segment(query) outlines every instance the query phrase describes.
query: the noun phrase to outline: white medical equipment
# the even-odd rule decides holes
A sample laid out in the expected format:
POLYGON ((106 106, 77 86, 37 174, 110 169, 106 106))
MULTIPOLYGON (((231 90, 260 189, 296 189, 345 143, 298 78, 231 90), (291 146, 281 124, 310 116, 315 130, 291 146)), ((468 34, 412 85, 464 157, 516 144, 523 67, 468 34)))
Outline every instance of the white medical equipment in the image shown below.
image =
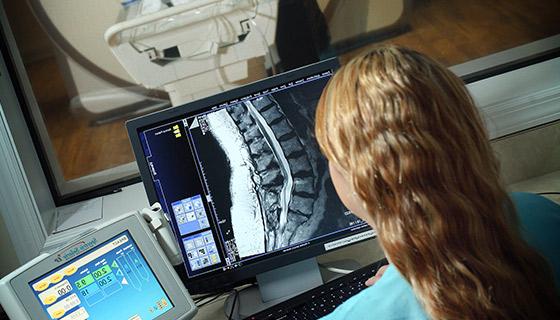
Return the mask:
POLYGON ((42 254, 0 280, 0 302, 11 319, 28 319, 39 320, 44 319, 83 320, 87 319, 160 320, 190 319, 196 314, 197 310, 192 299, 172 266, 167 259, 165 251, 172 256, 178 253, 172 234, 164 227, 160 207, 153 207, 139 212, 133 212, 106 223, 67 246, 51 254, 42 254), (164 251, 159 245, 156 238, 160 239, 164 244, 164 251))
POLYGON ((83 108, 94 116, 94 123, 101 123, 114 120, 125 115, 141 114, 149 111, 168 107, 170 103, 166 98, 164 93, 146 89, 141 86, 137 86, 104 43, 103 34, 117 20, 122 7, 118 1, 112 0, 99 0, 91 2, 68 0, 26 0, 34 16, 56 48, 52 51, 56 56, 56 63, 64 81, 71 108, 83 108))
POLYGON ((278 5, 278 0, 188 0, 165 2, 158 0, 138 0, 126 5, 120 22, 110 27, 105 34, 105 40, 116 57, 133 79, 147 88, 162 88, 169 93, 172 104, 177 105, 234 87, 236 82, 247 79, 249 75, 249 59, 265 56, 265 62, 272 67, 274 63, 270 51, 274 43, 278 5))

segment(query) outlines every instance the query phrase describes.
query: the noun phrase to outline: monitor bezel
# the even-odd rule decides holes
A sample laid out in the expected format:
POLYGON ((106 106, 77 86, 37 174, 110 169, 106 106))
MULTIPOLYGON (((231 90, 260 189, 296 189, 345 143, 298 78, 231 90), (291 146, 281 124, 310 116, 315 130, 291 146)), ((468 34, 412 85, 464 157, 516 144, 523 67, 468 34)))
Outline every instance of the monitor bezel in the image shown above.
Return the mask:
MULTIPOLYGON (((214 106, 289 82, 329 70, 336 71, 340 66, 337 58, 331 58, 320 62, 296 69, 249 84, 212 96, 130 120, 126 124, 127 130, 146 193, 151 204, 159 201, 144 154, 144 150, 140 138, 140 132, 151 126, 156 126, 160 124, 177 120, 186 115, 208 107, 214 106)), ((297 249, 250 264, 224 271, 217 274, 203 275, 190 278, 185 273, 185 284, 189 291, 193 294, 221 291, 251 280, 258 274, 283 266, 313 257, 325 253, 324 241, 297 249)), ((355 230, 347 232, 342 236, 328 240, 333 241, 369 230, 368 226, 359 226, 355 230)), ((176 236, 178 232, 176 224, 171 223, 176 236)), ((176 238, 180 247, 182 242, 176 238)))

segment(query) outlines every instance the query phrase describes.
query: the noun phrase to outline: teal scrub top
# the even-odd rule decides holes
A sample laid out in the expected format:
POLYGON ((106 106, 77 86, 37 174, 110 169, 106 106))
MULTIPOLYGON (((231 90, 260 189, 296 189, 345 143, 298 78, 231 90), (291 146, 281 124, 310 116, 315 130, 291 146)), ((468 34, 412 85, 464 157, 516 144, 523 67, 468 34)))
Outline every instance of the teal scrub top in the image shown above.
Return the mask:
MULTIPOLYGON (((330 314, 322 318, 326 320, 345 319, 387 319, 391 320, 404 319, 429 319, 415 296, 411 286, 403 277, 393 265, 389 265, 382 277, 375 284, 359 293, 342 304, 330 314)), ((541 253, 549 262, 554 272, 556 288, 560 288, 560 205, 538 195, 527 193, 512 193, 511 197, 519 217, 522 234, 528 243, 541 253)))

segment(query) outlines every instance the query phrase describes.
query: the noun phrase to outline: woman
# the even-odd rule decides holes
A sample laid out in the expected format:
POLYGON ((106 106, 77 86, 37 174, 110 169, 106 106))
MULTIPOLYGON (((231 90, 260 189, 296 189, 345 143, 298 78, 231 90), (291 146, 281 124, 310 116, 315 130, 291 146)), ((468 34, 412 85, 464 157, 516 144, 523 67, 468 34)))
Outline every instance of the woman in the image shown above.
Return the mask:
POLYGON ((341 68, 330 81, 319 102, 316 119, 316 135, 323 151, 328 159, 333 182, 342 200, 349 209, 377 230, 380 243, 391 265, 377 283, 343 304, 328 317, 335 319, 388 318, 477 319, 552 319, 560 316, 560 306, 551 270, 544 258, 523 240, 518 227, 518 217, 511 201, 500 182, 498 163, 492 152, 482 121, 473 102, 460 79, 438 63, 414 51, 397 47, 381 47, 353 60, 341 68))

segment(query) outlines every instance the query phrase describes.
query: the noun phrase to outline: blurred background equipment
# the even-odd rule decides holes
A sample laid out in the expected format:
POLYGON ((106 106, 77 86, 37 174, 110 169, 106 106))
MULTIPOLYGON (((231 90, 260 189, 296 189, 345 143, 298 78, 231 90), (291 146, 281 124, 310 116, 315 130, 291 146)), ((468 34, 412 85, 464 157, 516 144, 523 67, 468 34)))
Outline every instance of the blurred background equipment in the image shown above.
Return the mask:
POLYGON ((71 1, 27 0, 38 22, 52 41, 56 48, 55 52, 57 64, 59 65, 70 100, 71 108, 81 107, 95 115, 98 123, 113 120, 127 114, 137 114, 141 112, 169 106, 166 95, 161 92, 147 90, 143 87, 135 84, 127 73, 107 48, 101 36, 118 18, 122 6, 116 1, 98 1, 89 2, 85 5, 79 1, 71 1))
POLYGON ((105 39, 112 51, 124 68, 136 82, 150 89, 162 88, 168 93, 173 105, 177 105, 232 88, 239 81, 249 77, 249 59, 264 57, 265 66, 269 69, 274 69, 274 64, 271 52, 274 42, 278 4, 278 0, 218 0, 176 1, 163 3, 159 0, 144 0, 125 5, 118 23, 110 27, 105 33, 105 39))

